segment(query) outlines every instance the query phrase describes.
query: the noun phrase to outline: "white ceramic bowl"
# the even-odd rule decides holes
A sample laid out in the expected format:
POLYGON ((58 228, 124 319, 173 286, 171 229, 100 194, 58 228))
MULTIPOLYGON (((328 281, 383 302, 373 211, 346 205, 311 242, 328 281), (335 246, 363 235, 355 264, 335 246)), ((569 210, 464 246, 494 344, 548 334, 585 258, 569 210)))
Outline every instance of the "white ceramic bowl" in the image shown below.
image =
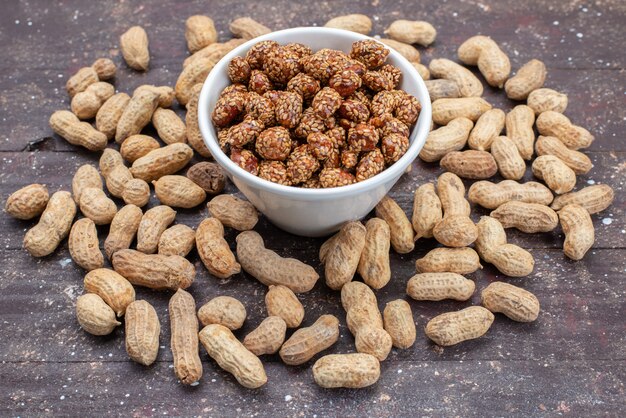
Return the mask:
POLYGON ((321 189, 308 189, 281 185, 262 179, 247 172, 234 163, 219 147, 215 128, 211 122, 210 115, 221 91, 231 83, 227 75, 227 67, 232 58, 245 55, 249 48, 260 41, 273 40, 281 44, 295 42, 304 44, 316 51, 325 47, 349 52, 353 42, 370 37, 344 30, 319 27, 303 27, 274 32, 246 42, 232 51, 216 64, 203 85, 199 100, 199 124, 205 142, 216 160, 224 169, 228 176, 241 192, 275 225, 291 233, 306 236, 324 236, 336 231, 347 221, 360 219, 367 215, 388 192, 418 155, 426 140, 431 123, 431 101, 424 82, 411 64, 397 52, 390 48, 388 62, 401 69, 403 75, 400 88, 417 97, 422 105, 421 114, 410 136, 410 147, 401 159, 381 173, 367 180, 344 187, 321 189))

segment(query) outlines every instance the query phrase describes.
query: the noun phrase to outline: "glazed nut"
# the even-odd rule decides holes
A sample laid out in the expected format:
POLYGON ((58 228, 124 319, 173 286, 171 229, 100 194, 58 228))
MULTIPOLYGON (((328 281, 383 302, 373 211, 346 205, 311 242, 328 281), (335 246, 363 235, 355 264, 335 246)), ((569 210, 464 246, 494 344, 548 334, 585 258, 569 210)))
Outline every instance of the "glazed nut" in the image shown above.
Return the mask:
POLYGON ((258 159, 250 150, 244 149, 233 148, 231 151, 230 157, 233 162, 241 168, 250 173, 254 175, 258 175, 258 170, 259 164, 258 159))
POLYGON ((352 44, 352 48, 349 56, 359 61, 366 65, 368 69, 375 69, 383 65, 390 51, 382 44, 373 40, 360 40, 362 41, 357 41, 352 44))
POLYGON ((354 128, 350 128, 348 132, 348 142, 351 150, 356 151, 371 151, 375 149, 379 141, 379 136, 377 131, 373 126, 366 123, 359 123, 354 128))
POLYGON ((336 90, 329 87, 324 87, 315 95, 311 106, 315 114, 322 119, 326 119, 333 115, 339 108, 342 102, 342 97, 336 90))
POLYGON ((392 133, 383 137, 381 143, 381 149, 384 160, 386 164, 390 165, 394 163, 400 159, 407 151, 409 147, 409 141, 408 136, 398 133, 392 133))
POLYGON ((291 184, 286 165, 280 161, 275 161, 270 160, 266 161, 262 161, 259 165, 258 174, 259 178, 261 178, 278 184, 290 186, 291 184))
POLYGON ((304 101, 308 102, 311 101, 320 90, 321 89, 320 82, 314 78, 304 73, 299 73, 288 81, 286 90, 296 93, 302 97, 304 101))
MULTIPOLYGON (((393 152, 390 147, 385 145, 394 139, 392 138, 398 135, 397 134, 393 134, 383 139, 382 146, 383 152, 377 149, 363 153, 363 154, 356 168, 356 181, 363 181, 376 175, 383 171, 385 166, 385 153, 393 152)), ((393 160, 389 163, 392 164, 393 160)))
POLYGON ((309 179, 319 168, 319 160, 311 153, 311 148, 308 144, 304 144, 295 148, 295 149, 288 158, 286 163, 289 177, 293 184, 299 184, 309 179))
POLYGON ((251 74, 251 70, 250 66, 246 60, 242 57, 234 57, 230 62, 228 66, 228 75, 231 81, 235 83, 247 84, 251 74))
POLYGON ((319 182, 321 187, 326 188, 339 187, 355 183, 357 181, 354 175, 345 170, 341 168, 323 168, 320 172, 319 178, 319 182))
POLYGON ((245 118, 242 122, 229 128, 227 132, 227 141, 232 147, 241 148, 250 143, 253 143, 263 130, 264 126, 259 121, 249 118, 245 118))
POLYGON ((329 80, 329 86, 335 90, 343 97, 347 97, 354 93, 357 89, 361 87, 362 80, 360 76, 355 71, 349 70, 345 70, 336 72, 329 80))

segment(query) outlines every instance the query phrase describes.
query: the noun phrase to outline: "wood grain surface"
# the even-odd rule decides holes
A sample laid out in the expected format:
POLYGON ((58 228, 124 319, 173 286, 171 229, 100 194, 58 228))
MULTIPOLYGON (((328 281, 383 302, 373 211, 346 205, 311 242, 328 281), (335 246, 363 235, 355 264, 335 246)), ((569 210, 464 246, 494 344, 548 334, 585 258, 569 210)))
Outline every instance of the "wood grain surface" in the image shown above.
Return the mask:
MULTIPOLYGON (((111 57, 118 65, 115 88, 129 92, 142 83, 174 85, 187 51, 184 36, 184 19, 196 13, 213 17, 221 40, 229 40, 228 22, 237 17, 251 16, 273 29, 323 24, 333 16, 361 12, 374 18, 373 35, 380 35, 392 21, 401 18, 430 21, 438 30, 437 41, 430 48, 420 48, 423 64, 439 57, 455 59, 458 45, 473 34, 491 35, 510 56, 514 70, 533 57, 544 61, 548 69, 547 86, 569 94, 568 118, 592 131, 597 139, 587 151, 595 166, 590 173, 579 177, 577 187, 606 182, 617 191, 614 206, 593 217, 597 243, 581 262, 572 262, 562 255, 562 230, 532 236, 509 230, 510 241, 530 250, 537 262, 533 275, 522 279, 503 279, 537 294, 543 310, 536 322, 520 325, 499 314, 486 337, 443 349, 426 339, 422 328, 434 315, 480 303, 480 289, 503 277, 489 265, 469 277, 476 281, 478 291, 469 302, 410 302, 419 334, 415 345, 407 350, 392 350, 377 385, 361 390, 325 390, 314 385, 309 363, 299 367, 284 366, 277 356, 264 356, 269 383, 257 391, 244 389, 201 350, 204 372, 200 386, 189 388, 178 383, 172 368, 167 304, 170 294, 137 288, 137 297, 154 303, 162 324, 161 347, 156 364, 147 368, 130 361, 124 349, 123 328, 106 337, 93 337, 80 329, 74 315, 75 300, 82 292, 83 271, 71 262, 65 241, 49 258, 33 259, 22 248, 23 235, 34 223, 0 216, 0 416, 68 415, 73 416, 395 416, 621 416, 626 408, 626 199, 623 191, 626 180, 626 57, 624 53, 626 3, 619 0, 597 2, 557 1, 372 1, 154 1, 4 0, 0 19, 0 193, 3 202, 12 191, 34 182, 46 184, 51 191, 70 190, 74 170, 84 163, 97 164, 99 155, 80 150, 54 135, 47 124, 51 112, 70 107, 64 84, 75 71, 101 57, 111 57), (147 74, 133 72, 121 61, 118 36, 135 23, 145 27, 150 39, 151 65, 147 74)), ((265 318, 265 287, 244 272, 224 281, 209 276, 194 250, 189 257, 199 272, 191 290, 199 305, 220 294, 240 298, 248 312, 248 320, 236 334, 241 339, 265 318)), ((304 325, 312 324, 320 314, 330 313, 340 317, 340 340, 327 352, 340 353, 354 351, 354 341, 346 327, 338 293, 328 289, 321 279, 312 292, 299 296, 306 310, 304 325)), ((323 240, 298 237, 279 230, 262 218, 255 228, 265 239, 268 248, 311 264, 322 274, 317 254, 323 240)), ((436 246, 432 240, 420 240, 415 251, 405 255, 391 254, 392 281, 377 293, 379 305, 405 296, 406 281, 415 273, 414 261, 436 246)), ((399 181, 390 194, 409 213, 415 188, 442 173, 438 165, 414 161, 413 170, 399 181)), ((207 215, 205 206, 192 210, 179 210, 176 222, 196 227, 207 215)), ((485 99, 506 111, 516 104, 485 83, 485 99)), ((226 238, 234 249, 235 230, 227 230, 226 238)), ((487 212, 476 207, 472 215, 475 220, 487 212)), ((109 228, 98 227, 101 244, 109 228)), ((226 192, 237 193, 230 183, 226 192)))

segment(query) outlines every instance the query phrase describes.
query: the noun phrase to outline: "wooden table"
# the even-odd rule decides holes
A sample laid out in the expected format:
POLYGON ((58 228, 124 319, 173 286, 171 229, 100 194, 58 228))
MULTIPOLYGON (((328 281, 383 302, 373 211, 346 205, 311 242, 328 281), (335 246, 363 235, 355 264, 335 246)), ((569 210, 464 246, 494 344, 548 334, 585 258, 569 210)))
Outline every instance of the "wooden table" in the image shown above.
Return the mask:
MULTIPOLYGON (((216 22, 222 41, 229 38, 228 21, 249 14, 275 30, 302 25, 321 25, 332 16, 358 11, 374 17, 374 33, 379 35, 390 22, 398 18, 427 19, 439 29, 436 44, 422 50, 424 63, 435 57, 455 58, 457 45, 470 36, 481 33, 494 37, 509 55, 515 69, 531 58, 543 59, 549 69, 546 85, 569 94, 567 115, 597 136, 588 153, 596 167, 587 175, 579 177, 578 187, 605 182, 617 191, 613 207, 594 217, 596 244, 582 262, 572 262, 562 255, 562 231, 531 236, 509 231, 510 241, 529 249, 537 262, 533 275, 520 279, 505 279, 490 266, 470 276, 481 290, 491 281, 503 279, 532 291, 541 300, 542 312, 536 323, 516 324, 500 314, 486 337, 444 349, 431 344, 421 330, 434 315, 480 303, 479 290, 469 302, 411 303, 418 330, 417 342, 410 350, 394 350, 383 364, 379 383, 364 390, 323 390, 314 385, 309 365, 287 368, 275 355, 264 359, 270 382, 257 392, 243 389, 202 351, 204 376, 198 387, 183 387, 173 375, 167 308, 169 294, 137 289, 138 296, 156 305, 162 325, 161 348, 157 362, 148 369, 128 360, 121 328, 108 337, 93 337, 80 329, 74 315, 75 300, 82 292, 83 272, 71 262, 65 242, 52 256, 33 259, 21 248, 23 235, 34 223, 0 216, 0 362, 0 416, 67 415, 86 416, 107 414, 128 416, 185 415, 228 416, 383 416, 570 415, 574 416, 621 415, 626 409, 626 236, 624 183, 626 179, 625 106, 626 65, 624 54, 626 3, 614 0, 597 4, 555 1, 456 1, 424 3, 411 1, 357 1, 348 6, 337 2, 243 1, 84 1, 4 0, 0 18, 0 170, 2 199, 18 188, 36 181, 46 184, 51 191, 69 190, 73 173, 83 163, 97 163, 98 155, 78 149, 52 134, 47 122, 52 111, 70 107, 64 85, 71 73, 101 57, 111 57, 120 65, 115 85, 121 91, 131 91, 140 84, 174 84, 186 54, 184 20, 192 14, 209 14, 216 22), (118 36, 134 23, 144 26, 150 35, 151 71, 139 74, 123 65, 118 48, 118 36)), ((200 305, 216 295, 233 295, 245 303, 249 317, 238 337, 243 337, 263 319, 265 287, 244 273, 223 281, 210 277, 194 252, 191 256, 199 274, 191 290, 200 305)), ((341 340, 327 352, 353 352, 353 339, 346 327, 338 293, 328 290, 321 280, 312 292, 302 296, 308 325, 325 312, 341 318, 341 340)), ((257 227, 271 249, 314 265, 322 273, 316 253, 322 241, 290 235, 261 220, 257 227)), ((415 252, 402 256, 392 253, 392 282, 377 294, 380 306, 393 299, 405 298, 406 280, 414 274, 414 260, 435 246, 431 241, 420 241, 415 252)), ((441 171, 438 166, 415 161, 412 173, 403 177, 390 194, 409 212, 414 189, 422 182, 433 181, 441 171)), ((205 208, 179 211, 177 222, 195 226, 207 215, 205 208)), ((486 99, 507 111, 513 104, 499 91, 486 87, 486 99)), ((235 231, 229 230, 226 238, 234 246, 235 231)), ((476 218, 485 212, 477 208, 472 215, 476 218)), ((98 228, 102 240, 108 228, 98 228)), ((237 192, 231 184, 226 191, 237 192)))

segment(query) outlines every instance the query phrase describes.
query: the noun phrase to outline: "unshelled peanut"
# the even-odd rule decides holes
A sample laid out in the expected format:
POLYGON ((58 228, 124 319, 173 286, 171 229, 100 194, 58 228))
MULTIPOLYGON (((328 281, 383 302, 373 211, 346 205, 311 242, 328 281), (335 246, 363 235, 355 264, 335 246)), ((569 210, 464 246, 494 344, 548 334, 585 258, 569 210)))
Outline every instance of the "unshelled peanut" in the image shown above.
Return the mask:
POLYGON ((507 80, 504 87, 507 97, 514 100, 526 100, 531 92, 542 87, 545 81, 547 72, 545 64, 541 61, 536 59, 532 59, 526 63, 517 71, 516 75, 507 80))
POLYGON ((416 328, 411 309, 409 304, 405 300, 399 299, 387 303, 383 312, 384 328, 390 336, 394 347, 402 349, 410 348, 414 344, 416 337, 416 328))
POLYGON ((440 164, 442 168, 463 178, 470 179, 487 179, 492 177, 497 173, 498 167, 494 158, 488 151, 470 150, 464 151, 452 151, 447 154, 441 159, 440 164))
POLYGON ((155 362, 159 348, 160 324, 156 311, 152 305, 144 300, 137 300, 128 305, 125 316, 125 348, 130 358, 137 363, 148 366, 155 362))
POLYGON ((535 176, 536 177, 544 181, 549 188, 557 194, 561 194, 569 192, 575 187, 576 181, 576 173, 561 160, 557 157, 552 155, 544 155, 536 158, 532 164, 532 171, 535 176))
POLYGON ((193 15, 186 20, 185 27, 185 36, 189 50, 192 54, 205 47, 216 42, 218 38, 217 31, 213 21, 210 17, 202 15, 193 15))
POLYGON ((365 244, 366 229, 360 221, 353 221, 345 224, 337 234, 330 238, 321 246, 319 254, 320 261, 324 264, 326 284, 333 290, 340 290, 343 285, 352 280, 357 269, 363 248, 365 244))
POLYGON ((147 254, 151 254, 157 252, 159 240, 161 235, 174 220, 176 216, 176 212, 168 206, 164 205, 160 205, 147 210, 143 215, 137 233, 137 250, 147 254))
POLYGON ((146 31, 141 26, 133 26, 120 36, 120 48, 124 59, 128 66, 139 71, 146 71, 148 68, 150 59, 149 52, 149 43, 146 31))
POLYGON ((534 150, 535 135, 533 129, 533 125, 535 121, 535 116, 533 110, 529 107, 525 105, 518 105, 511 110, 506 116, 505 120, 506 130, 506 136, 515 143, 523 159, 528 160, 532 158, 534 150))
POLYGON ((414 232, 411 223, 403 210, 394 200, 386 195, 376 206, 375 210, 376 216, 384 220, 388 225, 390 229, 390 238, 391 244, 395 251, 400 254, 405 254, 411 252, 414 248, 414 232))
POLYGON ((244 231, 238 235, 236 239, 237 245, 237 256, 242 268, 248 273, 267 286, 274 285, 283 285, 289 288, 295 293, 301 293, 310 291, 320 277, 315 270, 310 266, 300 261, 293 258, 285 258, 281 257, 276 253, 266 248, 262 238, 259 234, 253 231, 244 231))
POLYGON ((536 296, 530 292, 519 287, 503 282, 493 282, 481 292, 481 304, 490 311, 496 313, 502 313, 514 321, 523 322, 531 322, 537 319, 540 309, 540 305, 536 296))
POLYGON ((109 307, 120 317, 124 315, 127 308, 135 299, 135 291, 131 283, 119 274, 112 270, 105 268, 98 268, 87 273, 84 278, 84 286, 86 292, 96 294, 102 298, 109 307))
POLYGON ((505 136, 499 136, 491 143, 491 153, 498 167, 498 171, 503 178, 511 180, 519 180, 524 176, 526 169, 526 164, 514 142, 505 136))
POLYGON ((221 221, 223 225, 240 231, 252 230, 258 221, 258 213, 255 207, 248 201, 237 197, 233 195, 217 195, 206 205, 211 216, 215 217, 221 221))
POLYGON ((129 204, 120 209, 116 214, 111 222, 108 235, 104 243, 104 247, 106 255, 110 259, 115 252, 122 249, 128 249, 135 237, 143 215, 141 209, 135 205, 129 204))
POLYGON ((518 246, 512 244, 508 244, 505 230, 500 222, 494 218, 486 216, 482 216, 478 224, 478 236, 475 243, 476 251, 485 262, 493 264, 501 273, 511 277, 523 277, 532 273, 535 264, 533 256, 527 251, 518 246))
POLYGON ((591 215, 602 211, 609 207, 613 203, 614 197, 614 190, 608 185, 602 184, 585 187, 578 191, 565 194, 556 197, 551 205, 552 209, 558 211, 568 205, 572 204, 579 205, 585 208, 591 215))
POLYGON ((451 272, 461 274, 470 274, 482 268, 478 254, 472 248, 467 247, 463 248, 436 248, 430 251, 423 257, 416 261, 416 270, 421 273, 430 272, 451 272))
POLYGON ((260 23, 249 17, 241 17, 230 22, 229 27, 230 31, 237 37, 248 39, 252 39, 262 35, 269 34, 272 30, 265 26, 260 23))
POLYGON ((112 148, 105 148, 99 160, 99 164, 100 172, 105 179, 117 165, 123 165, 124 163, 123 158, 120 153, 116 150, 112 148))
POLYGON ((568 148, 575 150, 589 147, 594 140, 594 136, 587 130, 579 126, 572 124, 569 118, 558 112, 552 111, 545 111, 538 116, 536 123, 537 129, 541 135, 558 137, 568 148))
POLYGON ((65 110, 61 110, 53 113, 49 120, 49 124, 52 130, 68 142, 73 145, 81 146, 91 151, 97 151, 102 150, 106 147, 108 140, 105 134, 96 130, 89 122, 81 122, 76 115, 69 111, 65 110))
POLYGON ((113 168, 107 177, 105 182, 107 189, 112 196, 120 198, 122 197, 127 183, 134 178, 133 177, 129 169, 125 165, 121 164, 113 168))
POLYGON ((158 254, 165 255, 178 255, 184 257, 194 248, 195 244, 196 234, 194 230, 188 226, 183 224, 177 224, 165 230, 161 235, 159 239, 158 250, 158 254))
POLYGON ((72 98, 71 105, 72 112, 81 120, 91 119, 95 117, 98 111, 105 101, 106 101, 115 94, 115 90, 114 86, 106 82, 95 82, 82 92, 78 93, 72 98))
POLYGON ((103 187, 103 183, 99 173, 95 167, 89 164, 84 164, 78 168, 73 177, 72 182, 72 194, 75 202, 79 205, 82 192, 86 189, 92 187, 102 189, 103 187))
POLYGON ((37 184, 31 184, 20 189, 12 193, 7 199, 5 206, 5 212, 16 219, 27 220, 37 217, 44 211, 49 200, 49 195, 47 187, 45 185, 37 184))
POLYGON ((500 134, 504 128, 505 122, 505 113, 500 109, 491 109, 482 114, 478 119, 468 138, 468 146, 472 149, 483 151, 488 151, 490 148, 492 143, 500 134))
POLYGON ((382 38, 377 41, 379 41, 387 46, 392 48, 398 52, 410 62, 420 62, 420 52, 416 48, 409 44, 392 39, 388 38, 382 38))
POLYGON ((173 174, 185 167, 193 156, 193 151, 188 145, 180 143, 175 143, 164 147, 153 150, 134 161, 130 170, 133 176, 148 182, 158 179, 163 176, 173 174))
POLYGON ((370 287, 361 282, 352 281, 343 286, 341 290, 341 300, 343 308, 347 312, 353 307, 363 304, 371 306, 377 306, 377 300, 374 293, 370 287))
POLYGON ((534 203, 528 203, 516 201, 511 201, 505 203, 490 213, 490 216, 498 220, 504 228, 515 228, 523 232, 527 233, 548 232, 554 230, 558 224, 558 217, 555 211, 547 206, 534 203))
POLYGON ((158 95, 157 103, 158 107, 165 108, 171 107, 175 98, 175 93, 173 88, 165 85, 161 86, 149 85, 141 85, 133 91, 133 96, 138 93, 142 91, 148 91, 154 93, 158 95))
POLYGON ((210 274, 220 279, 224 279, 240 272, 241 268, 224 237, 224 229, 222 223, 216 218, 208 218, 201 222, 196 231, 196 247, 202 261, 210 274))
POLYGON ((219 324, 226 327, 232 331, 239 329, 242 327, 247 315, 245 307, 239 300, 229 296, 219 296, 212 299, 201 307, 198 311, 198 317, 203 326, 211 324, 219 324))
POLYGON ((432 238, 433 234, 433 229, 437 223, 441 221, 443 214, 441 202, 436 193, 434 184, 428 183, 422 185, 415 191, 414 196, 412 218, 412 222, 413 228, 416 234, 414 239, 427 238, 432 238))
POLYGON ((131 164, 138 159, 146 155, 151 151, 152 151, 161 147, 158 141, 150 136, 146 135, 137 134, 126 138, 120 147, 120 153, 124 160, 128 161, 131 164))
POLYGON ((284 342, 287 328, 285 321, 281 317, 275 316, 269 316, 260 323, 259 326, 249 333, 243 340, 243 344, 249 351, 258 356, 266 354, 276 354, 284 342))
POLYGON ((115 139, 116 143, 123 143, 125 139, 133 135, 139 134, 141 131, 151 120, 153 113, 157 107, 159 98, 159 94, 151 90, 143 89, 135 92, 126 106, 120 117, 116 128, 115 139))
MULTIPOLYGON (((421 70, 420 75, 424 80, 432 102, 442 98, 456 98, 461 97, 460 89, 457 83, 451 80, 443 79, 437 79, 429 80, 430 73, 426 67, 426 70, 421 70)), ((422 66, 423 65, 414 63, 414 66, 418 65, 422 66)))
POLYGON ((210 151, 204 142, 199 126, 198 119, 198 104, 199 96, 202 86, 200 83, 192 87, 189 99, 186 105, 187 112, 185 117, 186 131, 188 144, 199 154, 204 157, 211 157, 212 155, 210 151))
POLYGON ((417 21, 401 20, 403 19, 395 21, 386 29, 384 33, 395 40, 409 44, 419 44, 423 46, 428 46, 434 42, 437 34, 436 30, 430 23, 423 21, 417 21))
POLYGON ((169 301, 169 313, 171 333, 171 349, 173 357, 174 367, 175 374, 182 383, 188 385, 195 385, 200 379, 202 375, 202 364, 199 355, 199 351, 198 320, 196 314, 196 306, 195 301, 192 295, 179 288, 169 301))
POLYGON ((577 174, 585 174, 589 172, 593 166, 591 159, 581 152, 569 149, 558 138, 549 136, 539 136, 535 145, 536 152, 538 156, 547 155, 553 155, 557 157, 562 161, 577 174))
POLYGON ((372 23, 371 19, 367 16, 362 14, 348 14, 350 15, 338 16, 333 18, 326 22, 325 27, 348 30, 353 32, 360 33, 364 35, 368 35, 371 31, 372 27, 372 23))
POLYGON ((96 294, 85 294, 78 297, 76 303, 76 313, 77 319, 81 327, 86 331, 91 334, 99 336, 110 334, 118 326, 122 324, 116 320, 115 314, 111 308, 96 294))
POLYGON ((511 66, 509 58, 491 38, 484 36, 473 36, 460 45, 458 49, 458 56, 460 61, 468 65, 477 65, 480 72, 491 86, 502 88, 509 75, 511 70, 511 66))
POLYGON ((24 247, 33 257, 43 257, 52 253, 69 233, 76 213, 76 206, 70 193, 65 191, 60 191, 52 194, 37 224, 26 233, 23 242, 24 247))
POLYGON ((68 245, 71 258, 77 265, 88 271, 103 267, 104 262, 104 258, 102 253, 99 248, 99 242, 96 227, 93 221, 87 218, 83 218, 75 222, 70 231, 68 241, 68 245))
POLYGON ((158 107, 154 112, 152 116, 152 123, 156 130, 160 139, 167 144, 178 143, 187 143, 186 128, 185 124, 173 110, 158 107))
POLYGON ((110 140, 114 138, 119 120, 121 117, 126 107, 130 101, 130 96, 125 93, 117 93, 108 98, 100 107, 95 115, 96 121, 96 129, 106 135, 107 139, 110 140))
POLYGON ((552 202, 554 197, 551 191, 547 187, 540 183, 534 182, 519 183, 512 180, 505 180, 498 183, 494 183, 487 181, 480 181, 473 184, 470 188, 468 194, 468 199, 472 202, 489 209, 495 209, 506 202, 513 201, 518 201, 548 205, 552 202))
POLYGON ((478 120, 482 114, 491 109, 492 105, 480 97, 463 97, 461 98, 446 98, 437 100, 432 103, 432 116, 433 122, 439 125, 446 125, 451 121, 458 118, 466 118, 474 122, 478 120))
POLYGON ((494 320, 494 315, 488 310, 479 306, 472 306, 459 311, 445 313, 435 317, 428 322, 425 330, 426 334, 432 341, 441 346, 451 346, 467 340, 479 338, 485 334, 489 329, 494 320))
POLYGON ((553 111, 563 113, 567 107, 568 103, 568 99, 567 95, 548 88, 540 88, 533 91, 528 95, 527 104, 535 113, 537 115, 546 111, 553 111))
POLYGON ((91 67, 84 67, 79 70, 69 78, 66 84, 66 89, 71 98, 73 97, 78 93, 83 91, 92 84, 101 81, 109 80, 115 76, 116 72, 116 66, 114 62, 107 58, 100 58, 93 63, 91 67))
POLYGON ((205 191, 185 176, 175 175, 166 175, 152 182, 154 186, 156 196, 162 204, 173 207, 192 208, 204 202, 206 195, 205 191))
POLYGON ((288 328, 296 328, 300 326, 305 314, 304 308, 294 293, 288 287, 281 285, 271 285, 265 297, 265 303, 268 314, 268 316, 277 316, 284 320, 285 323, 288 328))
POLYGON ((477 235, 477 231, 476 227, 469 217, 471 211, 469 203, 465 198, 465 188, 460 178, 453 173, 445 172, 438 178, 437 187, 438 194, 442 204, 444 215, 442 220, 433 228, 433 235, 436 240, 446 246, 451 247, 466 247, 475 241, 477 235))
POLYGON ((562 229, 565 235, 565 239, 563 247, 564 254, 569 258, 573 260, 581 260, 593 245, 595 238, 593 223, 588 211, 584 207, 574 204, 568 204, 561 209, 558 213, 562 229))
POLYGON ((366 284, 374 289, 380 289, 388 283, 391 277, 391 273, 389 256, 390 244, 390 230, 389 226, 384 220, 377 218, 371 218, 366 224, 365 244, 361 253, 357 269, 358 273, 366 284))
POLYGON ((473 122, 465 117, 461 117, 450 121, 446 126, 443 126, 430 132, 422 149, 419 154, 420 159, 427 162, 434 162, 439 160, 450 152, 460 150, 464 148, 467 142, 468 137, 473 126, 473 122))
POLYGON ((267 381, 267 377, 262 363, 256 355, 251 352, 240 342, 237 339, 229 329, 219 324, 212 324, 206 326, 200 331, 199 336, 201 342, 210 357, 214 359, 221 368, 232 374, 239 383, 246 388, 255 389, 264 385, 267 381))
POLYGON ((192 263, 183 257, 175 255, 167 256, 155 254, 145 254, 136 250, 126 249, 115 251, 112 257, 112 264, 115 271, 127 279, 132 284, 158 290, 163 290, 167 289, 172 290, 185 289, 191 286, 195 278, 195 269, 192 263))
POLYGON ((122 193, 122 197, 125 203, 135 205, 139 207, 143 207, 149 202, 150 198, 150 188, 147 182, 143 180, 134 178, 125 183, 124 189, 122 193))
POLYGON ((353 353, 349 354, 335 354, 327 355, 319 359, 314 365, 312 369, 315 382, 320 386, 324 388, 349 388, 354 389, 367 387, 376 383, 380 376, 380 365, 378 360, 372 355, 360 353, 353 353))
POLYGON ((435 272, 431 273, 420 273, 411 277, 407 283, 406 294, 413 299, 423 301, 438 301, 447 299, 451 299, 459 301, 465 301, 472 297, 475 290, 475 283, 459 274, 450 272, 435 272))
POLYGON ((483 90, 482 82, 468 69, 450 60, 442 58, 443 59, 434 59, 430 61, 429 68, 431 75, 436 78, 453 81, 458 87, 459 97, 478 97, 482 96, 483 90))
POLYGON ((339 336, 339 322, 337 318, 331 315, 326 314, 319 317, 317 321, 311 326, 298 329, 281 347, 279 354, 283 362, 289 365, 297 365, 304 364, 320 352, 335 344, 339 336))
POLYGON ((358 353, 370 354, 376 357, 380 361, 384 361, 388 356, 393 346, 393 342, 391 337, 387 331, 382 326, 372 326, 368 324, 364 324, 358 329, 354 335, 355 339, 355 347, 358 353))

